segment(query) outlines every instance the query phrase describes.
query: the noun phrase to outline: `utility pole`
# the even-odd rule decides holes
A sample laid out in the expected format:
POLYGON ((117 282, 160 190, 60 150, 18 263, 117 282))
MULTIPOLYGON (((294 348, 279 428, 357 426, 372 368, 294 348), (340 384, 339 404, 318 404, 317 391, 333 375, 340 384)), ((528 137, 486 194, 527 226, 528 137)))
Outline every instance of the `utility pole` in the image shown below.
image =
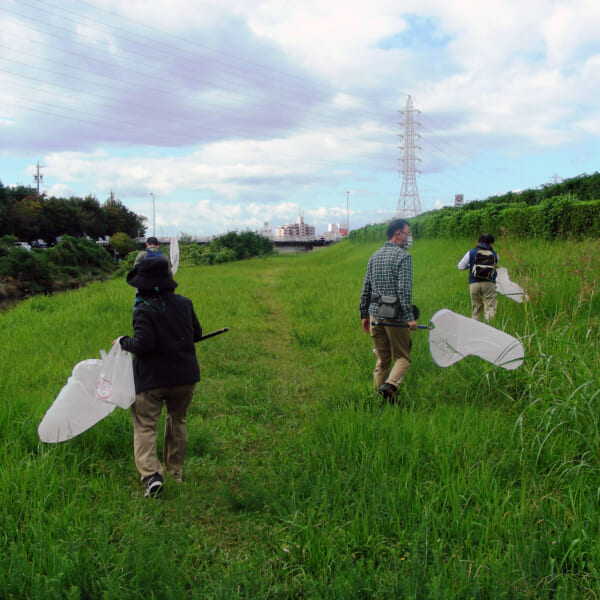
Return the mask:
POLYGON ((38 160, 36 168, 36 174, 32 176, 37 183, 37 196, 39 199, 40 191, 40 184, 43 179, 43 174, 40 173, 40 169, 45 165, 40 165, 38 160))
POLYGON ((347 196, 347 222, 346 227, 347 231, 347 235, 349 235, 349 196, 350 192, 348 191, 346 192, 347 196))
POLYGON ((155 211, 155 198, 154 193, 150 193, 151 197, 152 195, 153 207, 153 235, 156 236, 156 230, 155 211))
POLYGON ((421 137, 415 131, 415 125, 420 125, 414 118, 414 113, 419 113, 421 112, 413 108, 411 97, 408 96, 405 109, 404 111, 398 111, 404 118, 398 123, 403 128, 403 132, 398 136, 403 139, 404 144, 399 148, 403 150, 403 155, 399 160, 403 162, 402 175, 402 185, 395 216, 398 218, 407 218, 414 217, 421 213, 421 207, 416 180, 416 173, 419 172, 416 168, 416 161, 421 159, 415 157, 415 149, 422 149, 415 144, 415 137, 421 137))

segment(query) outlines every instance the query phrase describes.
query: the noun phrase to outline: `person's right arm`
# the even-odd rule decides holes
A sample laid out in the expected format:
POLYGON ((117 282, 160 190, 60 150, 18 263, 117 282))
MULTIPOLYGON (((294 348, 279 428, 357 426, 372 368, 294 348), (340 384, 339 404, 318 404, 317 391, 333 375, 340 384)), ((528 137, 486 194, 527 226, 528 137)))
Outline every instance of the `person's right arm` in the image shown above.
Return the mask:
POLYGON ((467 251, 463 258, 459 261, 458 265, 458 269, 461 270, 466 270, 469 268, 470 260, 470 251, 467 251))

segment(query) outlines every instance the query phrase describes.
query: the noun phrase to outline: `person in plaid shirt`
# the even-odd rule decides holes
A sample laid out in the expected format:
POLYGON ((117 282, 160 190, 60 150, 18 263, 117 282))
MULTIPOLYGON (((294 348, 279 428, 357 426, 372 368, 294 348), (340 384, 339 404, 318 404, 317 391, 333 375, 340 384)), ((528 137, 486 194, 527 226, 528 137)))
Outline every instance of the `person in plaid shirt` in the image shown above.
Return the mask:
POLYGON ((359 307, 363 330, 371 335, 377 360, 374 372, 374 386, 386 400, 395 401, 398 387, 404 378, 410 366, 411 335, 410 331, 417 330, 417 323, 413 315, 412 298, 412 259, 406 250, 410 234, 409 223, 403 219, 397 219, 390 222, 387 228, 387 243, 370 257, 362 288, 359 307), (398 312, 395 318, 383 317, 379 314, 382 296, 393 296, 398 298, 398 312), (388 326, 372 324, 382 321, 404 326, 388 326))

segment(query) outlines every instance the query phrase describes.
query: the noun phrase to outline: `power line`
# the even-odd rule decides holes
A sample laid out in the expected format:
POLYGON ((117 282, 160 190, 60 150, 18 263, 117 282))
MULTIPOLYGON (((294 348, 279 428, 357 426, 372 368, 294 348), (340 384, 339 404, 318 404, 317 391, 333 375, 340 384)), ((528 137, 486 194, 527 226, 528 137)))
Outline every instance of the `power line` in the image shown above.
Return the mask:
MULTIPOLYGON (((37 40, 36 45, 42 49, 42 55, 31 52, 27 55, 54 67, 50 74, 58 79, 65 70, 72 84, 52 83, 54 87, 73 92, 85 103, 85 107, 76 109, 55 103, 43 95, 30 94, 28 101, 17 101, 31 110, 77 123, 85 123, 104 133, 105 140, 118 141, 120 134, 126 133, 139 144, 187 145, 225 138, 231 140, 252 138, 269 142, 281 135, 318 133, 319 129, 306 124, 307 115, 323 129, 328 128, 334 142, 331 151, 326 144, 320 144, 307 162, 322 168, 339 164, 340 158, 351 166, 358 156, 357 144, 363 143, 349 119, 373 120, 382 125, 397 111, 376 111, 358 108, 344 111, 331 105, 337 91, 307 78, 242 57, 229 54, 210 46, 119 16, 119 24, 106 22, 117 15, 81 0, 75 6, 88 6, 95 14, 93 21, 85 12, 71 10, 55 3, 20 0, 19 6, 32 9, 25 14, 12 11, 24 20, 44 26, 49 20, 61 19, 43 35, 61 40, 72 36, 74 30, 64 26, 68 22, 75 26, 90 23, 119 42, 119 62, 110 62, 90 44, 76 39, 78 50, 60 60, 44 55, 62 51, 59 47, 37 40), (197 94, 209 90, 237 95, 243 108, 231 111, 229 121, 214 120, 213 114, 222 109, 222 101, 202 98, 201 104, 182 103, 182 94, 175 91, 180 85, 187 86, 184 92, 197 94), (259 131, 249 123, 259 110, 269 110, 268 130, 259 131), (117 106, 136 110, 124 118, 106 116, 106 109, 117 106), (172 67, 165 72, 155 66, 162 59, 172 67), (156 32, 164 39, 159 47, 152 36, 156 32), (102 68, 113 72, 112 78, 101 75, 102 68), (309 89, 310 103, 306 102, 303 92, 309 89)), ((391 146, 394 134, 383 127, 369 135, 368 140, 372 147, 363 153, 391 146)), ((20 86, 32 89, 45 79, 31 75, 32 63, 21 62, 28 74, 3 70, 19 80, 20 86)), ((428 139, 427 144, 440 155, 455 161, 465 154, 462 150, 450 152, 428 139)), ((22 41, 25 37, 4 31, 22 41)))

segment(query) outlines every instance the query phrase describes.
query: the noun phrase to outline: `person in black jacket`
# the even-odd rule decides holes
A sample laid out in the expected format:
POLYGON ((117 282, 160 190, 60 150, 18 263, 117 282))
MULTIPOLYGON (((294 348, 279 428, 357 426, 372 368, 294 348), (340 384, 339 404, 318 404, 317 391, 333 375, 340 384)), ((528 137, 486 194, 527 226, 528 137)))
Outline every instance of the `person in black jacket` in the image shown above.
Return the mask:
POLYGON ((195 351, 195 343, 201 340, 202 330, 190 299, 174 293, 177 284, 170 275, 168 262, 160 258, 146 258, 127 275, 127 283, 139 290, 140 298, 133 311, 133 337, 123 336, 116 339, 113 343, 119 342, 123 349, 132 353, 136 399, 131 408, 133 426, 135 463, 145 487, 145 496, 155 496, 162 491, 165 472, 180 482, 187 446, 186 414, 194 393, 195 385, 200 379, 200 370, 195 351), (162 466, 158 458, 157 451, 158 422, 164 405, 166 412, 162 466))

